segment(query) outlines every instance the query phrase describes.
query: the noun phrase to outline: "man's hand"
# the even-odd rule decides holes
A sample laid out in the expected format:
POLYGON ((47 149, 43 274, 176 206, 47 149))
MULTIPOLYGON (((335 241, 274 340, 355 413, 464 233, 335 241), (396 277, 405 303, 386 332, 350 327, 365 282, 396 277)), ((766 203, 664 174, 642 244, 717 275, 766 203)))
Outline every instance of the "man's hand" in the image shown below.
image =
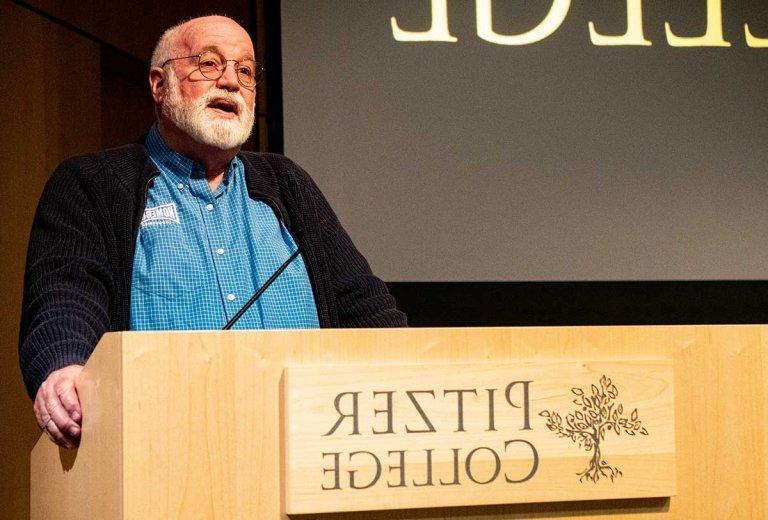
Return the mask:
POLYGON ((79 398, 75 388, 75 380, 84 367, 80 365, 70 365, 50 373, 38 390, 34 404, 34 411, 39 427, 57 444, 68 449, 74 448, 79 444, 82 416, 79 398))

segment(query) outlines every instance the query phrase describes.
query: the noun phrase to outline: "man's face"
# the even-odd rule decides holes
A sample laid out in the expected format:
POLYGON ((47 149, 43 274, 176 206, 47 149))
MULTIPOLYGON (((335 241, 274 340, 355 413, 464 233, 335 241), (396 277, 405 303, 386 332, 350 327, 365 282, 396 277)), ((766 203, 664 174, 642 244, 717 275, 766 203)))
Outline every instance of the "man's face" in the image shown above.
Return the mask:
MULTIPOLYGON (((233 62, 229 62, 222 76, 217 80, 208 79, 198 70, 196 57, 171 62, 165 67, 167 72, 166 84, 161 105, 161 113, 196 142, 221 149, 239 148, 249 137, 254 123, 255 88, 244 88, 238 81, 233 62)), ((225 59, 241 60, 254 57, 253 46, 247 33, 239 26, 230 20, 218 17, 211 17, 195 21, 183 29, 178 39, 179 44, 173 57, 199 54, 205 51, 215 51, 225 59)))

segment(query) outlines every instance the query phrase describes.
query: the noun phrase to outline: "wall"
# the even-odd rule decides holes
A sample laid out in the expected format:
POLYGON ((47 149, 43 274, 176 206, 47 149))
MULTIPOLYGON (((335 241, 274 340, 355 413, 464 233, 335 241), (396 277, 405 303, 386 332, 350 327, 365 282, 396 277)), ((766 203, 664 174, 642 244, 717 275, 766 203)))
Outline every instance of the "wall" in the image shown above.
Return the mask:
POLYGON ((19 519, 27 517, 29 504, 29 451, 39 435, 29 400, 24 390, 18 366, 17 344, 24 265, 29 228, 40 192, 50 172, 64 157, 98 148, 100 144, 100 113, 92 108, 100 103, 98 45, 6 0, 0 0, 0 48, 13 52, 0 69, 0 184, 0 220, 3 230, 0 240, 1 269, 0 278, 0 374, 0 471, 0 519, 19 519))
POLYGON ((89 34, 95 39, 109 44, 141 60, 148 62, 155 42, 164 29, 184 19, 209 14, 225 14, 239 21, 247 27, 250 22, 250 3, 236 0, 194 0, 183 2, 152 2, 144 0, 138 0, 123 2, 67 2, 55 0, 32 0, 22 3, 48 16, 52 16, 62 23, 89 34))

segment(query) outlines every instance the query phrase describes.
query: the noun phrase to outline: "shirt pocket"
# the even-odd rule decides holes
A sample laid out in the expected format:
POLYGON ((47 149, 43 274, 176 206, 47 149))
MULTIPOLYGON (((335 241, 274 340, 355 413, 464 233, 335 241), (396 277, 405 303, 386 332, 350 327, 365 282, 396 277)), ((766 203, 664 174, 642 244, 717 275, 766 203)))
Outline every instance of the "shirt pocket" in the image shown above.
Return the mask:
POLYGON ((134 261, 133 284, 139 290, 168 299, 175 300, 186 297, 193 291, 200 288, 202 280, 202 269, 200 261, 200 252, 193 248, 190 240, 180 224, 171 223, 167 224, 146 225, 140 228, 134 261))

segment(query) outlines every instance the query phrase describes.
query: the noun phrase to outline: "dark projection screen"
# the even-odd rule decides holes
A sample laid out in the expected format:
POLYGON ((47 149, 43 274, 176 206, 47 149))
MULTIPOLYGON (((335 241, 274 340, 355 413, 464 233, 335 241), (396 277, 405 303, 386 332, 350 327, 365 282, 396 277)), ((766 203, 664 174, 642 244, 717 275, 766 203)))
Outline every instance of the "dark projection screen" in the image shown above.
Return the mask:
POLYGON ((398 0, 367 2, 290 0, 281 2, 285 152, 313 175, 377 274, 387 281, 690 280, 768 279, 768 108, 764 93, 768 84, 768 8, 763 0, 740 1, 696 0, 674 2, 535 0, 398 0))

